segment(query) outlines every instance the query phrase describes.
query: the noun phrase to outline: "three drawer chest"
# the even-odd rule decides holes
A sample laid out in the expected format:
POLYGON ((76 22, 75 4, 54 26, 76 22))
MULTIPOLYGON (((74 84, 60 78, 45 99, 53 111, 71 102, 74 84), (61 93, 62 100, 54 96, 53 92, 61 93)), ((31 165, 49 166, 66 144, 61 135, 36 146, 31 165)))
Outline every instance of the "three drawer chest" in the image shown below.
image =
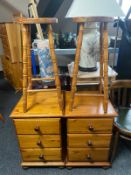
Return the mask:
POLYGON ((56 102, 57 98, 57 94, 53 92, 52 94, 48 93, 44 95, 40 93, 34 93, 28 96, 28 111, 25 113, 22 112, 22 98, 18 103, 13 111, 11 115, 15 126, 21 154, 23 167, 38 166, 57 166, 61 167, 65 166, 69 167, 78 166, 100 166, 105 167, 111 166, 112 133, 114 117, 117 115, 109 101, 108 106, 108 112, 104 115, 103 108, 102 98, 89 97, 83 100, 79 97, 75 98, 74 110, 69 112, 69 104, 70 92, 66 92, 65 97, 65 112, 60 111, 59 106, 56 102))

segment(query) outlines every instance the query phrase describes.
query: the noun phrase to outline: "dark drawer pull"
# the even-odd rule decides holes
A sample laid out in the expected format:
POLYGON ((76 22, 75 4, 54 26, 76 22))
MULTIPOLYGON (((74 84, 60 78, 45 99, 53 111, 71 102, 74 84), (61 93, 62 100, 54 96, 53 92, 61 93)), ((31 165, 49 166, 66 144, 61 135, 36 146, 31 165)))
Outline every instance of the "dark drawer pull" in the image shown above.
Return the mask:
POLYGON ((39 132, 40 132, 40 127, 38 126, 34 128, 34 131, 39 132))
POLYGON ((43 154, 42 153, 39 157, 39 159, 45 162, 46 162, 45 158, 43 154))
POLYGON ((91 140, 90 139, 87 143, 88 146, 93 146, 93 144, 91 140))
POLYGON ((37 143, 38 146, 42 148, 43 148, 43 145, 41 141, 39 140, 37 143))
POLYGON ((94 131, 94 127, 91 125, 87 128, 91 131, 94 131))

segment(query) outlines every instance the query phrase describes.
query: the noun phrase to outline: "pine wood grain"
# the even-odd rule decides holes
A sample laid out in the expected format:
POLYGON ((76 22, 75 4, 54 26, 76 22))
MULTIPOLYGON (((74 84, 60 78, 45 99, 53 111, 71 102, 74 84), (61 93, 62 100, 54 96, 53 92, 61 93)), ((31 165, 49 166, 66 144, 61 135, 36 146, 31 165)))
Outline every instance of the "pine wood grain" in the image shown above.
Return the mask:
POLYGON ((38 135, 47 134, 59 134, 60 132, 60 119, 58 118, 48 118, 44 119, 25 119, 27 120, 23 119, 14 119, 14 122, 16 129, 17 134, 22 134, 20 135, 27 134, 34 134, 38 135), (36 129, 37 127, 39 131, 36 131, 36 129))
POLYGON ((53 65, 54 74, 55 78, 55 83, 57 91, 58 98, 58 102, 61 110, 63 110, 63 100, 61 92, 61 86, 59 77, 59 73, 58 68, 56 56, 54 48, 54 44, 53 33, 52 26, 50 25, 49 24, 48 29, 49 44, 50 48, 50 53, 53 65))
POLYGON ((117 116, 117 114, 115 110, 109 100, 108 101, 108 109, 107 113, 104 113, 103 104, 103 99, 104 101, 103 97, 97 96, 97 98, 93 96, 92 97, 90 96, 88 97, 84 97, 84 100, 82 96, 79 96, 75 97, 74 106, 73 111, 70 111, 70 92, 66 92, 65 95, 65 105, 66 103, 65 110, 65 116, 63 117, 92 117, 96 118, 101 117, 113 117, 117 116))
POLYGON ((104 112, 107 113, 108 107, 108 34, 107 27, 107 23, 104 23, 103 38, 103 52, 104 66, 104 101, 103 105, 104 109, 104 112))
POLYGON ((20 147, 21 148, 27 148, 25 149, 34 148, 49 148, 50 146, 50 148, 54 147, 52 148, 57 148, 61 147, 61 136, 59 135, 19 135, 17 136, 19 141, 20 147))
POLYGON ((93 148, 96 147, 101 148, 108 147, 106 148, 110 147, 110 145, 112 134, 68 134, 67 137, 67 141, 68 147, 73 148, 81 148, 79 147, 86 148, 91 148, 89 147, 93 148))
POLYGON ((106 167, 111 167, 111 163, 109 162, 81 162, 79 161, 75 162, 67 161, 66 164, 67 167, 104 167, 108 168, 106 167))
POLYGON ((72 19, 74 20, 73 21, 77 23, 81 23, 90 22, 113 22, 113 18, 111 17, 76 17, 72 19))
POLYGON ((21 149, 22 157, 23 161, 32 161, 30 162, 36 161, 40 162, 53 161, 61 161, 62 159, 61 153, 61 149, 59 148, 47 148, 43 149, 21 149), (43 159, 39 157, 42 156, 43 156, 43 159))
POLYGON ((77 46, 76 53, 74 66, 72 78, 71 91, 70 103, 69 110, 72 111, 74 106, 75 93, 76 89, 77 80, 78 68, 80 58, 80 54, 82 45, 83 34, 84 30, 84 24, 82 24, 84 23, 80 24, 78 37, 78 41, 77 46))
MULTIPOLYGON (((59 167, 57 166, 62 167, 66 166, 65 165, 65 162, 63 161, 54 161, 50 162, 52 161, 42 162, 28 162, 30 161, 26 162, 23 161, 21 164, 22 167, 59 167)), ((107 163, 106 164, 107 166, 107 163)))
POLYGON ((28 46, 27 48, 28 42, 28 38, 27 40, 28 36, 28 27, 27 25, 23 25, 22 28, 22 40, 23 56, 23 112, 26 112, 27 110, 27 91, 28 75, 28 63, 27 54, 28 48, 27 50, 28 46))
POLYGON ((88 149, 84 148, 68 148, 68 160, 71 161, 77 161, 81 162, 79 161, 94 162, 98 162, 105 161, 105 162, 109 161, 109 148, 93 148, 89 149, 88 147, 88 149))
POLYGON ((37 92, 33 93, 32 92, 29 96, 28 94, 28 100, 27 109, 28 109, 26 113, 23 112, 23 105, 22 107, 23 102, 22 97, 14 109, 11 115, 12 118, 31 118, 48 117, 46 118, 53 117, 62 117, 62 112, 59 107, 59 104, 57 103, 58 99, 57 94, 56 92, 37 92))
POLYGON ((108 134, 112 133, 113 119, 103 119, 105 118, 97 119, 94 118, 90 119, 68 119, 67 122, 67 132, 71 134, 75 134, 75 133, 79 134, 83 133, 86 134, 91 133, 95 134, 100 133, 110 133, 108 134), (91 126, 94 129, 90 129, 91 126))
POLYGON ((56 18, 29 18, 19 17, 21 18, 17 18, 14 22, 16 23, 23 24, 38 24, 36 23, 41 24, 39 23, 44 24, 42 23, 46 24, 49 24, 58 23, 58 19, 56 18))

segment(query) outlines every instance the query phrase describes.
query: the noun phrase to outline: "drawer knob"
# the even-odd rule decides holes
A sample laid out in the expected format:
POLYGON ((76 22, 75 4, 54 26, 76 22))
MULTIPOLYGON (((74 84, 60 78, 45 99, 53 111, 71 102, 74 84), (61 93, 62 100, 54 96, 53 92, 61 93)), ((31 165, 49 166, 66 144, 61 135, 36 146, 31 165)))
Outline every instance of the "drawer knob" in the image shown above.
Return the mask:
POLYGON ((39 159, 45 162, 46 162, 45 158, 43 154, 42 153, 39 157, 39 159))
POLYGON ((87 144, 88 146, 92 146, 93 145, 91 140, 89 140, 87 144))
POLYGON ((43 148, 43 145, 41 141, 39 140, 37 143, 38 146, 43 148))
POLYGON ((92 159, 90 154, 87 155, 87 160, 90 160, 91 162, 92 159))
POLYGON ((87 128, 91 131, 94 131, 94 127, 91 125, 87 128))
POLYGON ((40 127, 38 126, 33 129, 37 132, 40 132, 40 127))

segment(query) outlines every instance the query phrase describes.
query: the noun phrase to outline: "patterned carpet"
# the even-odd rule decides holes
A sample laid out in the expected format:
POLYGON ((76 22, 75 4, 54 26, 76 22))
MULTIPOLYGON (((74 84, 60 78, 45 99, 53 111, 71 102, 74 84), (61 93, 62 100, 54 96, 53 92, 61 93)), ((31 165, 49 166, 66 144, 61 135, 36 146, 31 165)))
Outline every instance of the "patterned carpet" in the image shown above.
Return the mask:
POLYGON ((72 170, 68 170, 67 168, 62 169, 56 168, 30 168, 26 170, 23 170, 20 165, 21 158, 19 152, 18 145, 13 124, 9 116, 13 108, 17 102, 21 95, 20 93, 15 93, 15 91, 9 86, 8 82, 1 79, 0 82, 0 112, 4 117, 6 121, 5 125, 3 128, 0 123, 0 175, 52 175, 102 175, 131 175, 131 147, 127 147, 123 141, 121 141, 119 145, 118 154, 115 161, 114 162, 112 168, 105 170, 102 168, 73 168, 72 170))

